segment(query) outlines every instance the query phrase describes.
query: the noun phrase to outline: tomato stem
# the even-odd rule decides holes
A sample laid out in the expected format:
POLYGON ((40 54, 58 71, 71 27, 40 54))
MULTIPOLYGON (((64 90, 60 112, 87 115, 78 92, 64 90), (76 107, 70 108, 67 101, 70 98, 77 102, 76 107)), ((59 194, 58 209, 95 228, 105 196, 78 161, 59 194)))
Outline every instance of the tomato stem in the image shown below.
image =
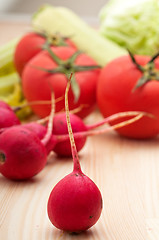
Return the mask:
POLYGON ((40 30, 39 28, 39 31, 35 31, 35 33, 44 38, 46 41, 42 47, 43 49, 47 49, 46 48, 47 45, 51 46, 49 45, 56 46, 68 46, 68 44, 64 41, 66 40, 70 37, 65 37, 63 36, 59 33, 58 32, 53 34, 50 34, 44 30, 40 30))
POLYGON ((142 66, 136 62, 136 60, 133 54, 128 50, 129 55, 132 61, 136 66, 143 74, 139 80, 137 82, 133 88, 132 91, 133 92, 137 89, 142 86, 148 82, 152 80, 156 80, 159 81, 159 71, 155 69, 155 67, 154 60, 159 56, 159 52, 152 57, 148 63, 144 66, 142 66))
POLYGON ((159 51, 158 53, 154 55, 148 63, 150 63, 154 62, 154 61, 159 55, 159 51))
POLYGON ((129 55, 132 61, 141 72, 144 72, 144 68, 136 62, 136 60, 134 56, 130 51, 129 49, 128 51, 129 55))
POLYGON ((53 53, 55 52, 53 52, 48 44, 46 44, 45 50, 47 50, 50 55, 55 62, 59 65, 60 65, 64 62, 55 54, 53 53))
MULTIPOLYGON (((60 73, 64 74, 67 76, 72 73, 81 72, 98 69, 102 67, 98 65, 76 65, 75 62, 76 58, 83 52, 79 51, 76 51, 71 57, 66 60, 62 60, 52 51, 51 47, 47 44, 46 45, 46 49, 50 55, 53 60, 54 61, 55 61, 58 66, 56 68, 52 69, 47 69, 42 67, 34 66, 32 66, 40 70, 47 72, 51 74, 60 73)), ((71 83, 71 86, 74 97, 74 102, 77 103, 80 96, 80 88, 78 83, 76 80, 75 75, 73 75, 71 83)))
POLYGON ((76 59, 82 52, 83 51, 77 51, 66 61, 68 65, 69 63, 70 65, 74 64, 74 63, 76 59))

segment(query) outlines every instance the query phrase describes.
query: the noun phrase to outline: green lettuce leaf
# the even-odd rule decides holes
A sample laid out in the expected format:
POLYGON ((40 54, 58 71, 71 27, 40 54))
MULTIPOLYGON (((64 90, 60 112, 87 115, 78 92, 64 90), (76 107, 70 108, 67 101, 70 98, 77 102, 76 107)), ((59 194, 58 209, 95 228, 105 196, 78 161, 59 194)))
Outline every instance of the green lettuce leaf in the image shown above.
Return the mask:
POLYGON ((119 45, 130 50, 133 54, 153 55, 159 51, 159 0, 135 0, 131 1, 125 0, 111 0, 100 10, 100 33, 107 38, 112 40, 119 45))

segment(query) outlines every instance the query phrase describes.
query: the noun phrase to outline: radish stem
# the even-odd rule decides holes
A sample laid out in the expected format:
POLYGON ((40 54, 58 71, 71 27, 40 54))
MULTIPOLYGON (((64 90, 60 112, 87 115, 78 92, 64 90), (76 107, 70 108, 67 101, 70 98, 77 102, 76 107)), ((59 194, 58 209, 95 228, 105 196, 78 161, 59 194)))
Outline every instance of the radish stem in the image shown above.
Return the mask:
MULTIPOLYGON (((133 118, 130 119, 114 125, 113 126, 109 126, 105 129, 97 130, 91 130, 80 132, 78 132, 74 133, 74 137, 76 138, 80 138, 86 136, 92 136, 101 134, 106 133, 111 131, 125 126, 137 121, 144 116, 148 114, 141 112, 140 114, 140 112, 136 112, 136 114, 134 114, 135 116, 138 113, 138 115, 133 118)), ((62 142, 60 141, 68 140, 68 134, 64 134, 66 135, 59 135, 55 136, 57 137, 57 142, 62 142)), ((125 116, 127 116, 126 114, 125 116)), ((133 115, 133 112, 132 114, 133 115)))
POLYGON ((119 118, 131 116, 135 116, 141 113, 143 113, 143 115, 153 118, 154 118, 154 115, 150 114, 152 113, 148 113, 137 111, 127 111, 125 112, 120 112, 112 115, 104 119, 97 123, 93 124, 87 125, 87 129, 89 130, 99 127, 103 125, 111 122, 119 118))
POLYGON ((51 112, 49 118, 47 129, 47 132, 43 139, 40 141, 45 145, 46 147, 46 145, 50 139, 51 135, 52 135, 53 123, 53 119, 55 111, 55 98, 53 90, 51 93, 51 103, 52 101, 51 108, 51 112))
POLYGON ((68 130, 70 141, 71 146, 72 154, 74 164, 74 168, 73 171, 80 173, 82 173, 80 165, 77 151, 74 138, 71 125, 70 120, 69 112, 68 99, 68 92, 70 87, 71 81, 71 80, 73 73, 71 73, 70 78, 69 77, 68 82, 65 93, 65 102, 66 118, 67 122, 68 130))
MULTIPOLYGON (((36 100, 38 101, 33 101, 26 103, 23 104, 19 106, 12 107, 13 111, 15 112, 21 110, 23 108, 33 105, 48 105, 52 103, 50 100, 42 101, 44 100, 36 100)), ((58 98, 55 100, 55 104, 56 103, 60 101, 65 97, 62 96, 58 98)), ((48 121, 49 117, 49 115, 47 118, 48 121)))
MULTIPOLYGON (((86 104, 81 104, 80 106, 74 109, 69 111, 72 115, 73 114, 77 113, 83 109, 83 108, 87 106, 86 104)), ((36 122, 40 124, 44 124, 49 120, 49 116, 44 117, 46 118, 38 119, 36 122)), ((64 108, 63 111, 57 112, 56 114, 60 113, 64 111, 64 108)))

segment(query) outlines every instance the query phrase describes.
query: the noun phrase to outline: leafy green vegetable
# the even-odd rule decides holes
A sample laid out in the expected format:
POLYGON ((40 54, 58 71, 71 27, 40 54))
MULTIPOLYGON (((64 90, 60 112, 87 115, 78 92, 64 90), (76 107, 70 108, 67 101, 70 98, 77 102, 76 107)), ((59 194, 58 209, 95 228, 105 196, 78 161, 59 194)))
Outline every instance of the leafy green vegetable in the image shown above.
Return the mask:
POLYGON ((101 9, 100 16, 101 23, 100 26, 100 31, 103 36, 112 40, 119 45, 129 49, 133 54, 153 55, 159 51, 159 1, 155 0, 135 0, 131 1, 125 0, 111 0, 101 9))

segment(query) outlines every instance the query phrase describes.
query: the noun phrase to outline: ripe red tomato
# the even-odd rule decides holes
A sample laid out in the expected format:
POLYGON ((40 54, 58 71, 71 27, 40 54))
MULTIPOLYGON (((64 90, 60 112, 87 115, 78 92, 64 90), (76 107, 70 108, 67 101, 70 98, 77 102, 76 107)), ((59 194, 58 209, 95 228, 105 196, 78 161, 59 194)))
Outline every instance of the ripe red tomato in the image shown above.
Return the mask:
POLYGON ((140 65, 144 67, 145 74, 134 64, 129 56, 124 56, 114 60, 105 66, 101 71, 97 87, 97 102, 100 110, 104 117, 106 117, 115 113, 125 111, 143 111, 154 114, 155 118, 144 117, 138 121, 134 123, 127 126, 121 128, 117 130, 121 135, 126 136, 132 138, 150 138, 156 136, 159 132, 159 83, 156 79, 158 73, 154 71, 159 71, 159 58, 150 64, 146 64, 150 61, 150 57, 146 56, 135 56, 136 62, 140 65), (146 79, 146 74, 149 74, 149 77, 145 83, 138 87, 134 88, 141 77, 145 76, 146 79))
POLYGON ((15 67, 17 71, 20 75, 21 77, 23 69, 27 62, 37 54, 43 50, 43 48, 47 40, 53 46, 58 46, 66 44, 66 46, 70 46, 76 49, 76 47, 74 43, 68 38, 63 37, 58 34, 53 35, 51 36, 47 36, 45 33, 43 34, 31 32, 23 36, 18 43, 15 50, 14 57, 14 61, 15 67))
MULTIPOLYGON (((52 86, 56 99, 60 97, 64 97, 67 80, 65 73, 49 73, 39 68, 39 67, 54 70, 58 68, 63 68, 63 64, 59 65, 55 62, 47 51, 43 51, 30 60, 24 69, 22 76, 22 86, 24 95, 28 101, 45 100, 50 100, 50 86, 52 86)), ((76 114, 83 118, 93 111, 96 104, 96 87, 97 81, 100 71, 99 67, 98 69, 75 72, 74 76, 79 86, 80 92, 79 101, 75 102, 73 93, 71 88, 68 97, 70 111, 71 110, 83 105, 85 106, 76 114)), ((76 53, 76 50, 70 47, 60 47, 56 48, 52 47, 52 50, 56 56, 65 61, 65 70, 72 72, 72 67, 69 66, 66 61, 74 54, 76 53)), ((93 65, 97 66, 94 60, 85 54, 83 53, 77 56, 74 61, 73 65, 76 67, 81 66, 81 67, 93 65)), ((42 117, 48 116, 50 112, 50 105, 32 105, 31 107, 36 114, 42 117)), ((57 102, 56 107, 56 112, 63 111, 65 107, 65 103, 64 98, 59 102, 57 102)))

